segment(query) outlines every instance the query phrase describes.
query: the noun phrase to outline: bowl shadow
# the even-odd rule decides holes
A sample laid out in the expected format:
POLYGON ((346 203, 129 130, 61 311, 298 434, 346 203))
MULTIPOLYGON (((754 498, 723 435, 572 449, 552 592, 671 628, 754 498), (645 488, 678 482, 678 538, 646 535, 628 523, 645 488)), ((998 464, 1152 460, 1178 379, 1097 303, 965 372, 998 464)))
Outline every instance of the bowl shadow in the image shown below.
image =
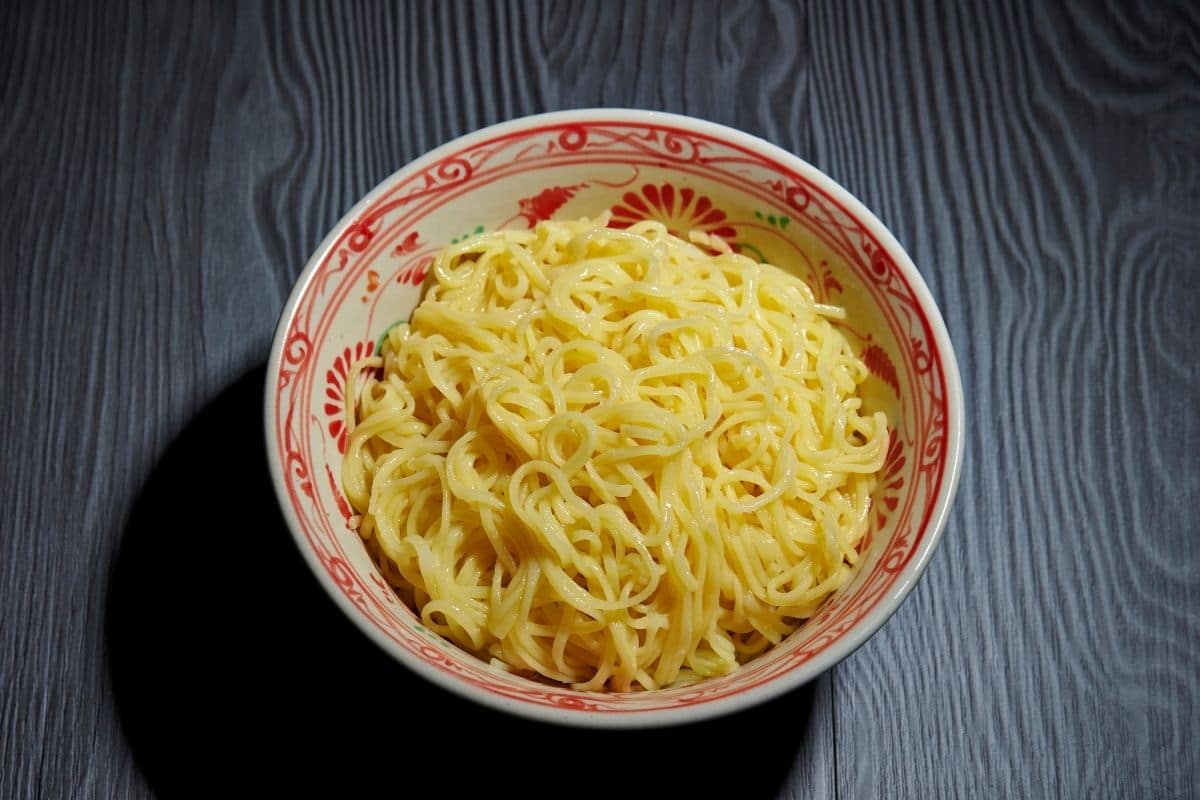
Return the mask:
POLYGON ((529 721, 480 707, 426 682, 399 665, 361 634, 324 593, 295 547, 277 505, 266 463, 261 417, 264 368, 247 373, 197 416, 158 463, 131 513, 112 574, 106 612, 106 636, 114 695, 123 730, 140 770, 160 797, 219 796, 256 788, 271 792, 332 790, 340 796, 374 789, 405 793, 439 781, 455 795, 518 792, 524 796, 664 796, 708 793, 734 776, 741 797, 773 797, 779 793, 809 728, 814 692, 811 685, 744 712, 688 726, 627 731, 573 729, 529 721))

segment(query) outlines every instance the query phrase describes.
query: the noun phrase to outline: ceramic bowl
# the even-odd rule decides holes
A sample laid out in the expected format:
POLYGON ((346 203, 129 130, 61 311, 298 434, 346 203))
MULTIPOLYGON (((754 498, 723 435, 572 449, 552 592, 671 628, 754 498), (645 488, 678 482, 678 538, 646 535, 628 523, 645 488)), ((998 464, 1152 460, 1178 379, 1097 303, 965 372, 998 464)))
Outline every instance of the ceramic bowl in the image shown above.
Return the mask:
POLYGON ((601 727, 626 727, 694 721, 754 705, 807 682, 856 649, 889 618, 920 577, 942 533, 957 483, 963 438, 962 395, 955 358, 941 315, 913 262, 879 220, 834 181, 796 156, 748 134, 693 118, 653 112, 603 109, 560 112, 514 120, 461 137, 405 166, 373 190, 338 223, 310 259, 281 315, 269 362, 265 401, 265 427, 274 487, 297 545, 329 594, 358 627, 396 660, 438 685, 490 707, 545 721, 601 727), (844 306, 849 314, 844 328, 872 373, 863 389, 868 407, 886 410, 893 433, 854 578, 787 640, 730 675, 679 688, 624 694, 585 693, 500 672, 426 629, 385 583, 350 524, 351 512, 338 483, 346 435, 341 413, 350 363, 378 349, 381 334, 412 312, 434 255, 445 245, 478 231, 535 225, 540 219, 594 216, 607 209, 616 227, 653 217, 680 234, 697 228, 723 237, 745 255, 790 269, 808 282, 820 300, 844 306))

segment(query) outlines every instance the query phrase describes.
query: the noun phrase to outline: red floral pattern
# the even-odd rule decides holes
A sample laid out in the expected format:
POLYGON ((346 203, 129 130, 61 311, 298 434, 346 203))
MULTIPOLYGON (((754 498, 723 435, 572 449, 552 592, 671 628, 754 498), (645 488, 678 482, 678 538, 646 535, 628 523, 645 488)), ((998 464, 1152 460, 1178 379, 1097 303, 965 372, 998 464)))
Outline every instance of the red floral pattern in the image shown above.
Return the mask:
POLYGON ((519 199, 519 216, 525 219, 529 228, 533 228, 537 222, 547 220, 581 189, 588 188, 586 183, 573 185, 550 187, 533 196, 519 199))
MULTIPOLYGON (((522 128, 466 144, 456 153, 408 172, 385 188, 356 221, 344 225, 337 243, 311 271, 312 279, 289 316, 283 345, 269 367, 275 374, 272 457, 278 469, 276 481, 298 523, 292 527, 303 547, 317 558, 328 586, 352 603, 389 645, 428 664, 448 684, 481 688, 489 704, 500 697, 573 715, 581 702, 592 712, 632 714, 723 702, 759 688, 826 652, 884 603, 908 592, 900 580, 913 559, 928 552, 930 535, 936 536, 949 494, 953 446, 961 447, 959 421, 947 405, 953 391, 942 363, 939 327, 912 288, 911 268, 900 268, 881 245, 873 222, 862 220, 798 168, 771 159, 715 134, 701 134, 657 122, 610 119, 522 128), (612 187, 601 180, 616 163, 649 168, 678 165, 706 180, 746 193, 765 191, 847 262, 838 279, 850 281, 890 315, 888 326, 899 348, 889 354, 902 369, 900 430, 894 432, 876 505, 888 524, 874 533, 885 538, 848 591, 838 594, 800 633, 730 676, 686 688, 646 694, 586 696, 501 674, 443 645, 430 646, 430 634, 413 625, 407 608, 392 601, 363 562, 358 537, 339 524, 334 486, 310 479, 310 466, 327 463, 326 419, 319 412, 343 397, 346 376, 331 368, 323 386, 316 354, 347 330, 328 311, 346 307, 378 257, 363 245, 428 219, 472 183, 484 194, 500 167, 527 176, 547 166, 578 167, 581 155, 595 155, 597 168, 586 175, 590 192, 612 187), (428 204, 413 211, 416 200, 428 204)), ((664 205, 662 183, 651 192, 629 193, 647 208, 687 209, 685 223, 696 217, 700 199, 677 190, 664 205)), ((617 221, 644 218, 626 199, 608 196, 602 204, 626 209, 617 221)), ((738 225, 721 217, 695 227, 724 237, 738 225)), ((356 354, 349 348, 340 355, 346 373, 356 354)), ((368 321, 367 329, 348 334, 354 338, 373 331, 368 321)))
POLYGON ((350 367, 356 362, 373 354, 374 342, 364 341, 345 349, 334 361, 333 365, 327 370, 325 395, 327 400, 324 406, 325 414, 329 417, 328 430, 336 442, 339 453, 344 453, 347 434, 344 417, 344 403, 347 379, 350 367))
POLYGON ((419 235, 417 231, 412 231, 398 244, 394 247, 392 252, 394 256, 399 256, 403 254, 415 251, 420 244, 419 239, 419 235))
POLYGON ((639 221, 649 219, 663 223, 673 235, 685 237, 690 230, 697 230, 720 237, 730 242, 736 237, 736 231, 729 223, 725 212, 715 207, 707 196, 699 195, 692 189, 686 187, 678 189, 668 181, 658 185, 650 183, 644 185, 640 192, 626 192, 622 197, 623 202, 613 206, 610 226, 616 228, 627 228, 639 221))
POLYGON ((878 377, 895 392, 898 397, 900 394, 899 382, 896 369, 891 359, 885 350, 879 345, 871 341, 868 335, 866 346, 861 356, 868 370, 873 374, 878 377))
POLYGON ((396 283, 406 283, 415 286, 419 286, 424 282, 433 263, 434 259, 431 257, 426 257, 407 267, 397 275, 396 283))
POLYGON ((880 475, 877 495, 881 500, 876 508, 877 524, 882 528, 891 512, 895 511, 899 503, 898 493, 905 483, 903 470, 907 460, 903 444, 897 431, 889 428, 889 442, 887 454, 880 475))
POLYGON ((830 302, 835 293, 839 295, 843 294, 844 288, 828 265, 827 261, 822 261, 819 266, 819 270, 815 268, 810 269, 805 277, 817 300, 822 303, 830 302))
MULTIPOLYGON (((353 515, 353 511, 345 497, 341 486, 335 477, 330 466, 326 465, 325 467, 329 484, 335 501, 339 511, 344 520, 349 521, 353 515)), ((344 430, 341 439, 344 441, 344 430)))

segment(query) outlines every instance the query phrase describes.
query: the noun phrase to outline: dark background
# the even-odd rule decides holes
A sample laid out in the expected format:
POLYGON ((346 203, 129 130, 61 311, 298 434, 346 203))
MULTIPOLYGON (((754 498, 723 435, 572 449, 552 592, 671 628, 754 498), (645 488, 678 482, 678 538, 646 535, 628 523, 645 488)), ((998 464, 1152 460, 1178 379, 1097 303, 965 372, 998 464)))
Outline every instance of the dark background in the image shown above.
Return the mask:
POLYGON ((411 793, 426 775, 446 793, 654 797, 704 793, 731 781, 745 797, 1200 797, 1200 767, 1200 4, 1192 2, 811 2, 125 4, 0 3, 0 798, 220 796, 247 790, 411 793), (421 152, 476 127, 528 113, 580 106, 633 106, 689 113, 756 133, 815 163, 870 206, 908 249, 943 309, 963 372, 968 428, 961 488, 944 540, 921 583, 892 620, 858 652, 807 688, 743 715, 687 728, 617 734, 556 729, 481 711, 410 676, 353 631, 319 589, 290 544, 266 477, 259 415, 263 360, 290 285, 326 231, 365 191, 421 152))

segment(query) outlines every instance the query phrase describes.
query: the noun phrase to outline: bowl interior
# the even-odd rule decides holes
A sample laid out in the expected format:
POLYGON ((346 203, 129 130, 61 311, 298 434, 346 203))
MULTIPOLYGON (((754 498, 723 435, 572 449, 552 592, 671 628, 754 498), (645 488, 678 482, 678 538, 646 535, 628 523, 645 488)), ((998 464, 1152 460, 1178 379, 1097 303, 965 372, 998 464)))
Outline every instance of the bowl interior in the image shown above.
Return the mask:
POLYGON ((664 712, 677 715, 707 704, 750 701, 781 682, 795 686, 833 663, 881 623, 905 589, 902 574, 932 543, 931 520, 949 481, 948 381, 934 326, 940 324, 918 279, 897 264, 898 248, 874 218, 815 170, 757 141, 725 129, 656 114, 543 118, 482 131, 440 149, 391 177, 343 220, 315 255, 281 322, 266 410, 285 513, 320 578, 361 627, 387 649, 431 679, 499 707, 557 719, 584 711, 636 716, 664 712), (338 484, 346 437, 341 410, 349 364, 374 351, 388 327, 409 318, 435 253, 450 242, 479 231, 535 225, 538 220, 596 215, 611 210, 613 226, 653 217, 681 235, 694 228, 722 236, 748 257, 769 261, 802 276, 821 300, 847 307, 844 329, 872 372, 864 388, 866 406, 887 412, 893 439, 874 499, 871 525, 853 580, 788 640, 733 674, 688 687, 630 694, 586 694, 494 670, 423 627, 387 586, 348 523, 351 513, 338 484))

